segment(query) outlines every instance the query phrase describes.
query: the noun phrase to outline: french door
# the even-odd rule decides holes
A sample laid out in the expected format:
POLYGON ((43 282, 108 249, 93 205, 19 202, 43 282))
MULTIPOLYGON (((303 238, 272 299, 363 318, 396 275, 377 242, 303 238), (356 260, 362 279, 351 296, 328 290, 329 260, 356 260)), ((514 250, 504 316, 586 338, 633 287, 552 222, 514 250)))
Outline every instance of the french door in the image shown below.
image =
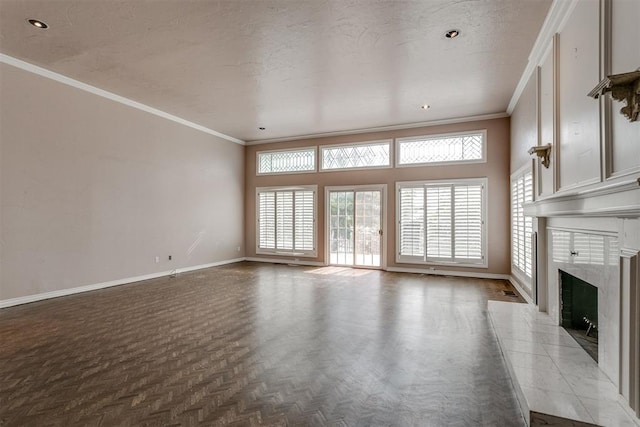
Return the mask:
POLYGON ((328 223, 326 244, 329 264, 338 265, 377 268, 382 267, 383 230, 383 202, 384 192, 382 187, 352 188, 328 188, 326 198, 328 223))

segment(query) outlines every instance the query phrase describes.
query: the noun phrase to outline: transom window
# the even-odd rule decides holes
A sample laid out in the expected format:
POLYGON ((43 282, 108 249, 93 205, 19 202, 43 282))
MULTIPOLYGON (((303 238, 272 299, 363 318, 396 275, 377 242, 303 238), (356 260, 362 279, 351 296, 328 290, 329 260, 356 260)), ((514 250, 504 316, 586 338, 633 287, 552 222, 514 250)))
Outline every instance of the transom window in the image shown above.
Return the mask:
POLYGON ((306 186, 293 188, 257 188, 257 235, 256 244, 257 253, 263 253, 305 256, 316 256, 316 194, 317 190, 315 186, 306 186))
POLYGON ((265 151, 257 153, 257 174, 277 174, 288 173, 315 172, 316 168, 316 150, 314 146, 310 148, 283 150, 265 151))
POLYGON ((391 160, 390 156, 391 146, 391 140, 335 146, 320 146, 321 170, 325 171, 330 170, 336 170, 370 168, 391 167, 391 160))
POLYGON ((437 163, 464 162, 481 162, 485 160, 485 142, 486 131, 478 131, 471 133, 464 133, 405 138, 399 138, 396 140, 397 148, 397 162, 398 166, 416 166, 437 163))
POLYGON ((533 179, 530 167, 523 171, 514 175, 511 180, 511 207, 512 213, 511 217, 512 237, 512 264, 513 270, 524 278, 524 285, 529 287, 532 277, 532 242, 533 224, 532 217, 526 217, 524 214, 523 204, 532 201, 533 195, 533 179))
POLYGON ((397 231, 397 262, 416 263, 453 263, 462 265, 487 266, 485 251, 485 216, 486 178, 472 180, 458 180, 450 182, 433 181, 397 183, 398 192, 397 211, 398 222, 397 231))

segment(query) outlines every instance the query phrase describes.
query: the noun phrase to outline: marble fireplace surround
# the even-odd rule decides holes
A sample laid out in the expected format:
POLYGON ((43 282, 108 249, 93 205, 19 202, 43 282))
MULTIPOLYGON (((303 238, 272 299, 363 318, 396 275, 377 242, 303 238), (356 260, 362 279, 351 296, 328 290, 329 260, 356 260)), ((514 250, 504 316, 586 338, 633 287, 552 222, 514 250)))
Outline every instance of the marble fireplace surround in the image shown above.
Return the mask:
POLYGON ((539 312, 546 312, 554 325, 561 325, 560 269, 585 281, 598 288, 599 359, 598 366, 618 390, 621 400, 630 412, 636 415, 636 423, 640 423, 640 229, 640 179, 633 179, 616 185, 577 193, 560 195, 531 203, 525 207, 525 214, 534 217, 534 228, 537 238, 536 258, 538 275, 535 279, 537 283, 537 304, 539 312))

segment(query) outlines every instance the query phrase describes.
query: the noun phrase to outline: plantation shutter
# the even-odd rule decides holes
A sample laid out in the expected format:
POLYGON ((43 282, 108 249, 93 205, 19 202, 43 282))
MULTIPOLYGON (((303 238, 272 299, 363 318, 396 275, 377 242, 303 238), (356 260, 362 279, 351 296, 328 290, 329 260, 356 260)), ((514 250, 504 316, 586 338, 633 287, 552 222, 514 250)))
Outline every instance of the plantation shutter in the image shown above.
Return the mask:
POLYGON ((258 193, 258 248, 279 251, 298 251, 311 252, 315 250, 315 190, 284 190, 282 191, 266 191, 258 193))
POLYGON ((276 241, 275 236, 276 224, 275 220, 276 216, 275 211, 275 192, 264 192, 259 194, 258 202, 259 215, 258 213, 259 223, 259 242, 258 247, 265 249, 276 249, 276 241))
POLYGON ((425 253, 424 248, 425 241, 424 230, 424 187, 401 188, 399 192, 400 220, 400 255, 409 256, 413 256, 423 258, 425 253))
POLYGON ((522 206, 524 199, 524 181, 522 176, 519 176, 515 182, 516 187, 515 191, 514 210, 515 208, 514 225, 515 229, 513 245, 515 254, 514 261, 516 267, 522 271, 524 271, 524 263, 525 261, 524 256, 525 252, 524 229, 524 221, 523 206, 522 206))
POLYGON ((426 237, 427 259, 439 259, 452 257, 452 186, 448 186, 426 187, 426 237))
POLYGON ((513 179, 512 184, 511 198, 512 220, 512 264, 522 273, 528 278, 532 278, 532 240, 533 226, 532 217, 524 217, 524 211, 523 204, 532 201, 533 185, 533 181, 531 172, 527 172, 513 179))
MULTIPOLYGON (((522 209, 524 220, 524 244, 525 248, 524 259, 524 267, 523 271, 528 278, 532 278, 532 245, 533 223, 533 217, 524 217, 524 209, 522 209)), ((532 173, 528 172, 524 176, 523 182, 524 202, 528 203, 532 202, 533 196, 533 180, 532 173)))
POLYGON ((314 195, 313 191, 295 191, 295 236, 294 249, 299 250, 312 251, 314 248, 314 195))
POLYGON ((398 261, 413 263, 435 263, 442 262, 466 264, 485 264, 485 253, 484 196, 485 191, 483 181, 478 180, 474 182, 432 183, 426 181, 420 184, 410 183, 405 187, 399 186, 398 198, 398 261))
POLYGON ((290 191, 276 192, 276 249, 291 250, 293 249, 293 227, 294 223, 293 200, 293 192, 290 191))
POLYGON ((455 254, 454 258, 457 260, 477 260, 482 259, 482 186, 479 185, 454 186, 454 197, 455 201, 454 210, 454 230, 455 254))

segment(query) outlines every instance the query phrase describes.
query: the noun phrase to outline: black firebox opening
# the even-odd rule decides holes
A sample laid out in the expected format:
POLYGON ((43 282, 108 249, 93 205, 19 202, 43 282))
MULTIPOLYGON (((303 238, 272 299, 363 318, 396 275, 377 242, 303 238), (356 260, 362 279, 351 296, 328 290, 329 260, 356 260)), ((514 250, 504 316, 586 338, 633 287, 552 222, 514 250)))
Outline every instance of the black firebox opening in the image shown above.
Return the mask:
POLYGON ((587 352, 596 362, 598 359, 598 300, 596 287, 574 276, 563 271, 560 271, 562 316, 562 325, 587 352))

